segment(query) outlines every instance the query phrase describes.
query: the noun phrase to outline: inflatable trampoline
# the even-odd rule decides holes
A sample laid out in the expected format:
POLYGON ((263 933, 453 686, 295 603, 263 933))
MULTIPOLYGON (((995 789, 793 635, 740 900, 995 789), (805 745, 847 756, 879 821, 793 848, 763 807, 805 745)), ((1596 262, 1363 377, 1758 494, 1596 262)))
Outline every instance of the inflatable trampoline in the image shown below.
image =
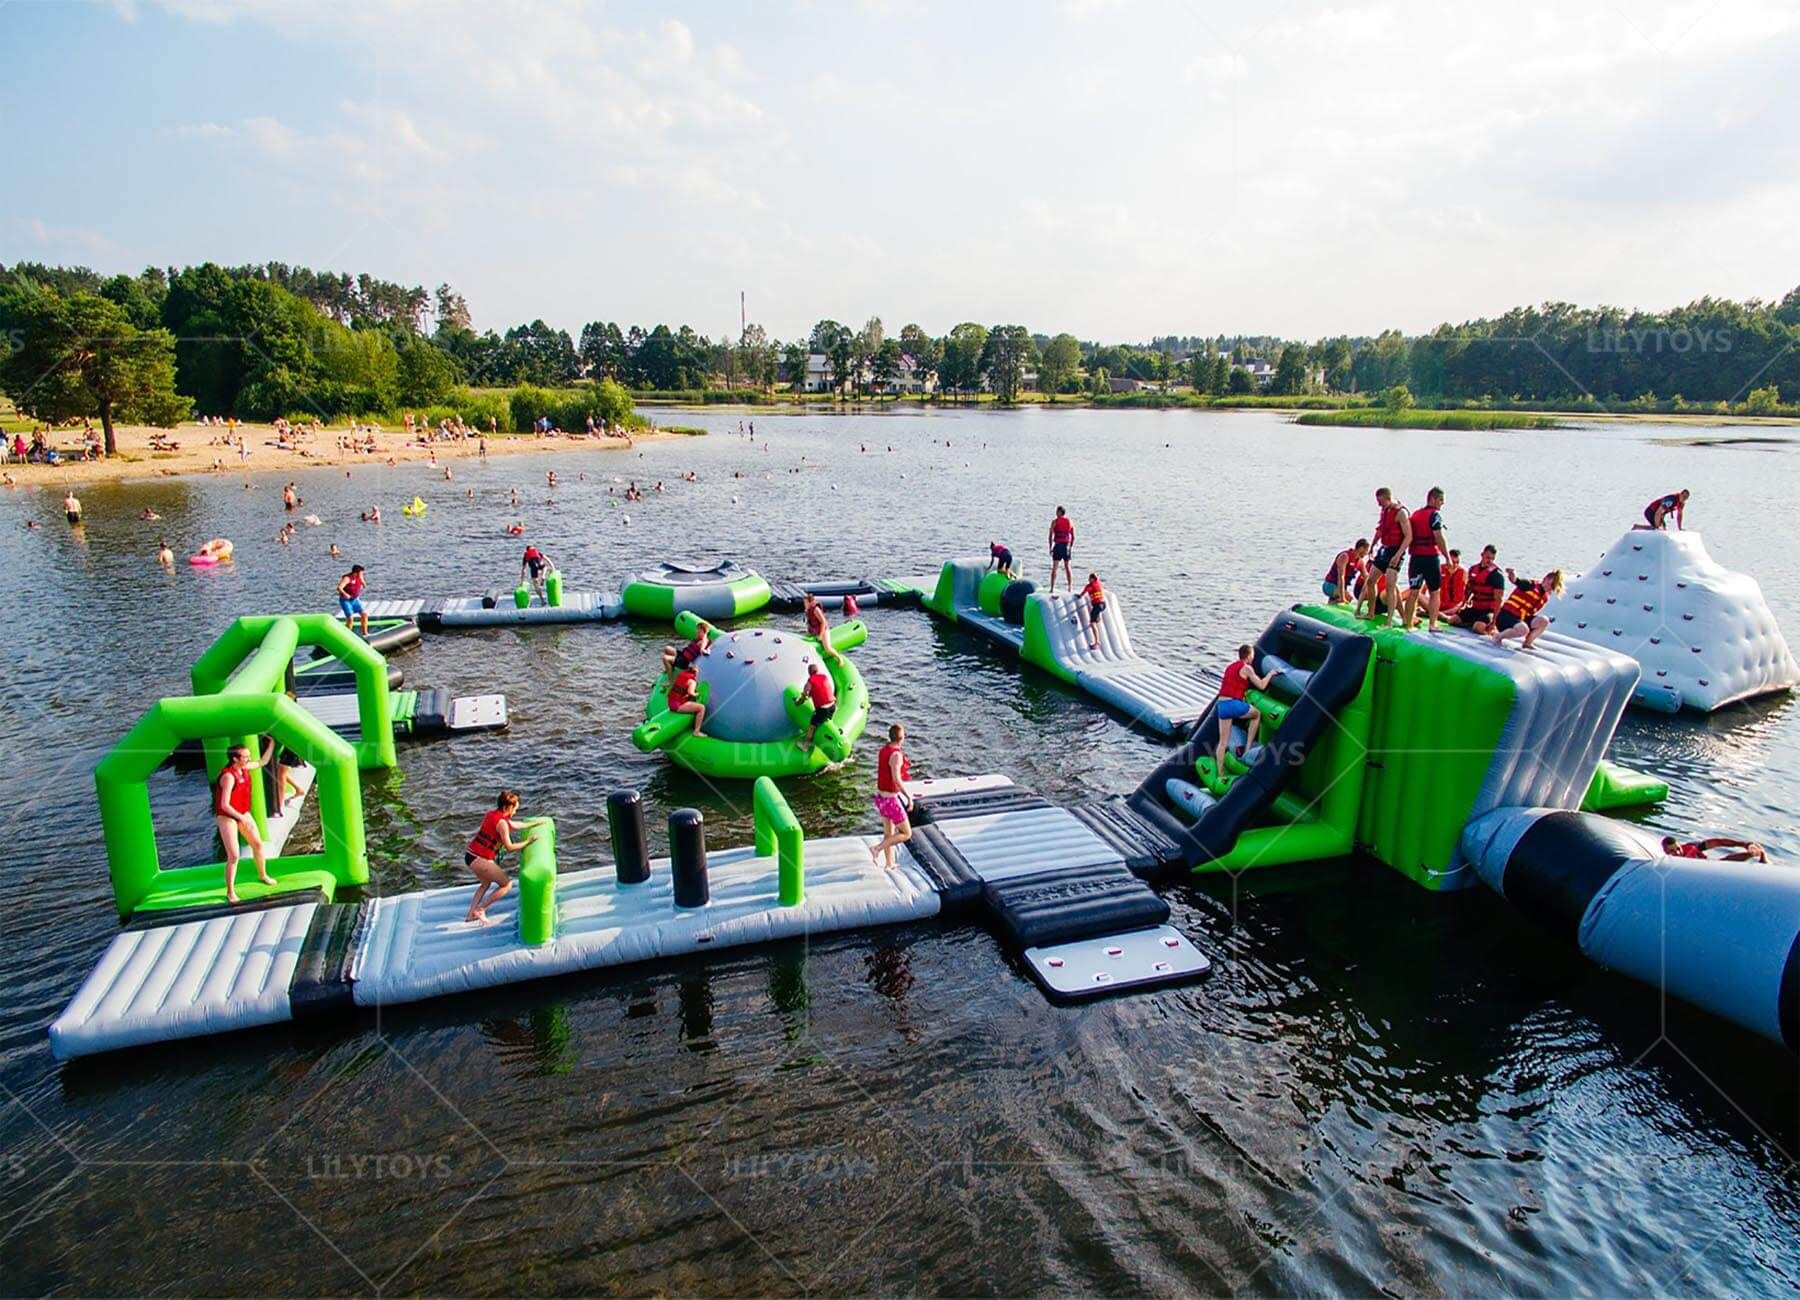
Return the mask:
POLYGON ((1707 713, 1739 700, 1793 688, 1800 683, 1800 670, 1755 579, 1723 568, 1709 556, 1699 532, 1637 529, 1626 533, 1602 555, 1596 567, 1570 584, 1566 603, 1552 620, 1558 633, 1630 655, 1644 668, 1633 702, 1640 707, 1672 713, 1685 708, 1707 713))
POLYGON ((769 584, 760 576, 729 559, 706 568, 667 562, 641 573, 625 584, 622 592, 623 610, 633 616, 668 621, 684 611, 709 620, 731 619, 756 612, 768 604, 771 596, 769 584))
MULTIPOLYGON (((692 734, 693 715, 668 710, 668 675, 658 679, 646 705, 646 720, 632 732, 632 743, 644 753, 661 749, 677 764, 712 778, 741 779, 809 774, 847 760, 866 726, 870 701, 862 677, 846 653, 866 640, 866 626, 855 620, 828 629, 836 659, 823 657, 818 641, 801 634, 764 629, 713 632, 710 651, 699 660, 697 697, 707 710, 699 737, 692 734), (802 698, 810 666, 821 662, 832 680, 836 699, 836 715, 817 729, 811 749, 798 746, 812 714, 812 706, 802 698)), ((676 631, 684 638, 693 638, 702 620, 689 612, 676 618, 676 631)))

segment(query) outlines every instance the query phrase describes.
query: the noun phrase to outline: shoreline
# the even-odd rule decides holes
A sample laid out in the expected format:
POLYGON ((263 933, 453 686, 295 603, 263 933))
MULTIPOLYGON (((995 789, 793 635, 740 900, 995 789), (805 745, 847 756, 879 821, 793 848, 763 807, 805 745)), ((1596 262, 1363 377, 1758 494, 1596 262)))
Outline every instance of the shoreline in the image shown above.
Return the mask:
MULTIPOLYGON (((7 464, 4 468, 19 488, 280 472, 395 464, 448 462, 478 458, 476 439, 412 445, 403 430, 381 430, 374 434, 378 450, 372 453, 341 450, 333 444, 343 430, 328 430, 316 436, 326 445, 307 447, 308 455, 276 449, 274 427, 267 424, 240 424, 249 458, 240 459, 235 448, 208 444, 223 433, 221 427, 185 423, 170 430, 139 426, 115 425, 118 453, 100 461, 66 460, 57 465, 7 464), (150 446, 152 435, 166 435, 181 445, 178 451, 156 451, 150 446)), ((663 442, 692 435, 673 428, 652 428, 633 434, 631 440, 524 434, 498 434, 487 437, 489 456, 533 455, 556 451, 625 452, 651 442, 663 442)), ((79 435, 61 429, 50 441, 59 450, 79 435)))

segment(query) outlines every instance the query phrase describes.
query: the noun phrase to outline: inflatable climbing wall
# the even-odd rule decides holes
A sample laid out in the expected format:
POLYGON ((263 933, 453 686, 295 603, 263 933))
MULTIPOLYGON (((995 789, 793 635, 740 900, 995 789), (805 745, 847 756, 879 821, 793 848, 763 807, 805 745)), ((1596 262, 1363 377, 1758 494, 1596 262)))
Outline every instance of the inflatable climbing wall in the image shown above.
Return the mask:
POLYGON ((1554 627, 1559 633, 1633 656, 1644 670, 1632 702, 1642 707, 1673 713, 1684 707, 1709 712, 1735 701, 1800 685, 1800 670, 1755 579, 1726 569, 1709 557, 1699 532, 1632 530, 1608 548, 1594 568, 1570 585, 1564 601, 1552 605, 1554 627))

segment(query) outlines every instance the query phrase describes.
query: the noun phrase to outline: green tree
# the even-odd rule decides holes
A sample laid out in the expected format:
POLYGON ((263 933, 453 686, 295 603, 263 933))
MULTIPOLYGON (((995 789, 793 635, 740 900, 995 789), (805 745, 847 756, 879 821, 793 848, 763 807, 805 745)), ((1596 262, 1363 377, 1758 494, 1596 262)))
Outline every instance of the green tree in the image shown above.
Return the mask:
POLYGON ((1295 395, 1304 391, 1307 382, 1306 351, 1305 346, 1295 344, 1284 347, 1280 352, 1271 386, 1277 395, 1295 395))
POLYGON ((1781 406, 1780 388, 1774 384, 1754 389, 1749 393, 1744 405, 1746 411, 1753 414, 1776 414, 1781 406))
POLYGON ((834 390, 841 394, 852 373, 852 358, 855 336, 847 327, 832 319, 823 319, 815 325, 810 337, 811 350, 826 357, 831 370, 834 390))
POLYGON ((798 391, 804 386, 808 359, 808 348, 797 340, 786 345, 782 352, 782 361, 781 366, 784 376, 794 390, 798 391))
POLYGON ((1229 369, 1226 391, 1232 395, 1248 395, 1254 390, 1254 383, 1247 369, 1241 366, 1234 366, 1229 369))
POLYGON ((923 392, 929 388, 931 379, 938 374, 941 357, 940 345, 916 323, 908 323, 901 331, 899 342, 903 354, 912 364, 914 377, 923 392))
POLYGON ((1412 408, 1414 404, 1413 395, 1405 384, 1398 384, 1386 389, 1382 396, 1383 407, 1391 411, 1404 411, 1412 408))
POLYGON ((438 403, 446 397, 459 378, 456 364, 451 355, 424 339, 412 338, 400 347, 398 358, 397 393, 400 402, 408 405, 427 406, 438 403))
POLYGON ((878 391, 888 389, 900 372, 902 363, 902 348, 896 339, 884 339, 877 347, 871 360, 871 372, 873 383, 878 391))
POLYGON ((1010 404, 1016 401, 1023 385, 1025 372, 1036 360, 1036 350, 1028 330, 1023 325, 1001 325, 989 330, 980 360, 980 370, 999 401, 1010 404))
POLYGON ((956 326, 940 345, 940 374, 944 385, 953 393, 974 393, 979 387, 982 368, 981 364, 987 341, 987 329, 970 321, 956 326))
POLYGON ((50 421, 96 416, 102 424, 104 454, 117 454, 114 419, 171 427, 191 412, 191 401, 175 392, 175 349, 173 336, 164 329, 138 329, 120 305, 96 294, 83 292, 65 298, 52 292, 35 296, 18 316, 19 343, 0 366, 0 384, 19 409, 50 421))
POLYGON ((1043 347, 1039 367, 1039 390, 1053 397, 1062 392, 1075 376, 1080 364, 1080 346, 1078 341, 1069 333, 1058 333, 1043 347))

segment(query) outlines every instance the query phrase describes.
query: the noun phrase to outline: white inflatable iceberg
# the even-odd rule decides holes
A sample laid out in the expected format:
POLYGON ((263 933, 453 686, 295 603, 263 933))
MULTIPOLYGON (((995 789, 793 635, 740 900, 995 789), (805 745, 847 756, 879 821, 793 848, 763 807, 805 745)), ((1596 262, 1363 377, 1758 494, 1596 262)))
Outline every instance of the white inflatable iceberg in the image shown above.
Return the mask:
POLYGON ((1644 670, 1633 703, 1670 713, 1684 707, 1709 712, 1735 701, 1800 685, 1800 670, 1755 579, 1721 567, 1708 555, 1699 532, 1632 530, 1608 548, 1594 568, 1572 583, 1554 622, 1557 632, 1631 655, 1644 670))

